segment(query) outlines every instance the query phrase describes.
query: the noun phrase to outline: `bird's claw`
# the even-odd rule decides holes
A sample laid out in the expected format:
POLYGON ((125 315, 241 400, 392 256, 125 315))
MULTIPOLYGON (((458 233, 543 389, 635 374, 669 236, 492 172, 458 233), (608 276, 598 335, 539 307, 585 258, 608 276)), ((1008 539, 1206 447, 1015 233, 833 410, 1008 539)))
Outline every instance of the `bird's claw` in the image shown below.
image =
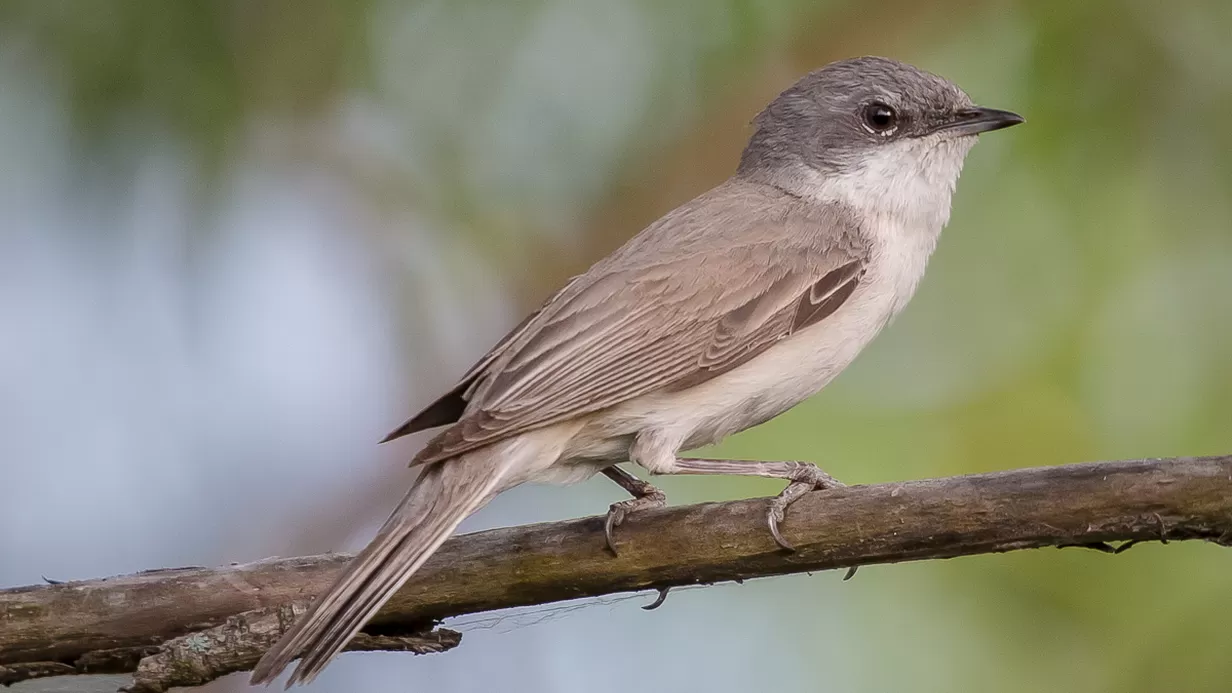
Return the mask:
POLYGON ((658 589, 658 594, 655 600, 650 604, 642 606, 641 609, 649 611, 650 610, 654 610, 660 607, 665 601, 671 588, 669 587, 663 587, 658 589))
POLYGON ((614 530, 621 525, 629 513, 650 509, 666 507, 666 496, 660 491, 655 489, 640 496, 611 504, 606 517, 604 527, 606 544, 608 549, 614 556, 618 556, 614 535, 614 530))
POLYGON ((778 496, 773 501, 770 509, 767 515, 767 521, 771 535, 777 544, 783 549, 789 552, 795 552, 795 547, 783 537, 779 530, 778 525, 784 518, 785 505, 780 505, 778 496))
POLYGON ((780 494, 771 500, 767 520, 770 532, 776 543, 783 549, 789 552, 795 552, 795 547, 783 537, 779 529, 779 524, 784 521, 786 509, 799 498, 811 491, 845 487, 845 485, 825 472, 815 465, 806 463, 801 463, 793 472, 788 485, 780 494))
POLYGON ((610 506, 606 516, 604 527, 606 545, 608 549, 614 556, 618 556, 618 552, 615 545, 614 534, 614 529, 622 523, 626 514, 626 510, 621 505, 627 501, 614 503, 610 506))

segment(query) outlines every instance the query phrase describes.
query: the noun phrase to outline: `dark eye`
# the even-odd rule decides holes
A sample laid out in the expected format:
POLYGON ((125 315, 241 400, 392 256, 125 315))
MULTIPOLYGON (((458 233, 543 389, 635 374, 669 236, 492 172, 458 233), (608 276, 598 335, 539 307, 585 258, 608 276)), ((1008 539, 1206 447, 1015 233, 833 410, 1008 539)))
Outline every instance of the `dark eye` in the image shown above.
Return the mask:
POLYGON ((896 111, 891 107, 883 103, 875 102, 865 106, 863 112, 864 123, 872 131, 878 133, 887 133, 897 127, 898 119, 896 111))

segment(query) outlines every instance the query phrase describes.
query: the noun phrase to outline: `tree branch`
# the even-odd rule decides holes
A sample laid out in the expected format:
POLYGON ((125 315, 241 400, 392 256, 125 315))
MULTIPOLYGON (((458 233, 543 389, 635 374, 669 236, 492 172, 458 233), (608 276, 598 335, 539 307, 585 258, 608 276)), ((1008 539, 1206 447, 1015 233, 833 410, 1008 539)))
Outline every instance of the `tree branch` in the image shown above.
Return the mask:
MULTIPOLYGON (((767 499, 702 504, 634 514, 619 528, 620 558, 605 552, 601 517, 480 532, 451 539, 386 606, 351 648, 438 651, 457 645, 457 633, 428 630, 438 620, 463 614, 622 592, 875 564, 1058 546, 1109 547, 1105 542, 1201 539, 1232 546, 1232 456, 1081 464, 811 492, 790 508, 782 530, 798 551, 779 551, 766 528, 767 499)), ((325 589, 350 557, 331 555, 263 561, 214 569, 194 568, 150 571, 126 577, 0 590, 0 682, 74 673, 137 671, 133 692, 150 693, 175 685, 196 685, 226 673, 250 668, 310 597, 325 589)))

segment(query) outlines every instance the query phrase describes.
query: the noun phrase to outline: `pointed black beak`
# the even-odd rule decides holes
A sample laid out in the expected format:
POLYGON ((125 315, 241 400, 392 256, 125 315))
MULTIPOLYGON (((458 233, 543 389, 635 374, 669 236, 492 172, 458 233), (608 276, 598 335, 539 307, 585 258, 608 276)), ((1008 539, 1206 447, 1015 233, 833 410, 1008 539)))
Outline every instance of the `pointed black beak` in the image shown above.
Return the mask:
POLYGON ((957 110, 953 115, 952 119, 937 126, 933 132, 944 132, 956 135, 974 135, 1013 126, 1024 122, 1024 117, 1009 111, 978 107, 957 110))

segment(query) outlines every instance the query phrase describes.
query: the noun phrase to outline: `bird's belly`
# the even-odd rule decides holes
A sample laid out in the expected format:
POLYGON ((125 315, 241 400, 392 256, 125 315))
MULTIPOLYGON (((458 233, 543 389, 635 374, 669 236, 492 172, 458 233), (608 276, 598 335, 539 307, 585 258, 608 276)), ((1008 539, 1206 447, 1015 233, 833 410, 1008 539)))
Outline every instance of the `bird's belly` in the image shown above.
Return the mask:
POLYGON ((680 448, 691 449, 715 443, 729 435, 760 424, 785 412, 818 392, 850 364, 876 332, 866 333, 853 329, 842 333, 843 326, 831 324, 827 326, 818 325, 814 332, 805 331, 785 340, 747 364, 715 378, 704 385, 684 393, 674 410, 690 409, 697 413, 680 448))

